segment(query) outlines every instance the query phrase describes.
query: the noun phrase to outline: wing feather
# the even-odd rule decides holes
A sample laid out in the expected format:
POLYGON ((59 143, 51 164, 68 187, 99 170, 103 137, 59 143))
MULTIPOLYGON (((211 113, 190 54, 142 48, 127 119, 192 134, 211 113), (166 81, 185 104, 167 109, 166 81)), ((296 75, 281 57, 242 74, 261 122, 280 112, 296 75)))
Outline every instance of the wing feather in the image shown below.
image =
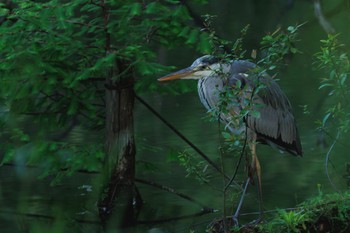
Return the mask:
MULTIPOLYGON (((250 94, 258 85, 262 85, 257 94, 253 99, 253 110, 260 112, 260 117, 255 117, 251 115, 248 115, 245 120, 248 127, 257 133, 261 142, 275 144, 282 149, 286 150, 294 154, 301 155, 302 151, 298 132, 293 114, 291 105, 287 97, 278 85, 269 75, 266 74, 260 75, 257 82, 257 75, 244 75, 240 73, 233 75, 228 82, 232 85, 238 80, 247 85, 246 90, 250 90, 250 94)), ((246 99, 246 96, 242 97, 246 99)))

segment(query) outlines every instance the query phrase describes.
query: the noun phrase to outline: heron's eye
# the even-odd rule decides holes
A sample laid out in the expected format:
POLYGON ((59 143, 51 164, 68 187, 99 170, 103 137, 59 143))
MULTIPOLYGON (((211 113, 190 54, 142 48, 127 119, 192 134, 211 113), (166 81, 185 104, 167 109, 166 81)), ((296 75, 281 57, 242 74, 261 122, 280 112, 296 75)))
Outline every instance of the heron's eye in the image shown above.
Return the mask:
POLYGON ((199 70, 204 70, 208 69, 208 66, 206 65, 200 65, 199 68, 199 70))

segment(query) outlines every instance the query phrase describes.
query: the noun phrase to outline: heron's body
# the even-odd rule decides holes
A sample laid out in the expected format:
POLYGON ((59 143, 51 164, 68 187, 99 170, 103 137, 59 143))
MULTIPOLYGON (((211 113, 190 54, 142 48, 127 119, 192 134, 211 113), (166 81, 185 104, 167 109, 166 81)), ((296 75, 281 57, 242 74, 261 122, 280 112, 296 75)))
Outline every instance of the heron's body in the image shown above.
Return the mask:
MULTIPOLYGON (((176 79, 198 79, 198 94, 203 105, 209 110, 218 110, 222 101, 222 94, 234 88, 239 91, 234 96, 229 95, 231 99, 226 100, 225 111, 219 111, 219 115, 220 119, 229 130, 234 134, 241 135, 245 130, 252 154, 252 160, 249 170, 249 175, 245 188, 251 180, 255 172, 257 175, 261 202, 262 204, 261 187, 261 173, 260 164, 256 154, 256 141, 288 152, 294 155, 302 155, 302 149, 299 135, 294 117, 292 113, 292 107, 287 97, 276 82, 266 72, 258 72, 256 64, 243 60, 238 60, 226 62, 221 61, 215 57, 206 55, 198 59, 189 67, 171 74, 159 79, 159 81, 164 81, 176 79), (256 111, 260 114, 249 114, 244 115, 243 119, 237 122, 237 118, 246 107, 251 111, 256 111), (242 124, 230 124, 233 122, 237 123, 242 122, 242 124)), ((244 194, 233 218, 237 219, 240 207, 243 201, 244 194)))
MULTIPOLYGON (((222 64, 222 70, 228 72, 229 75, 222 77, 215 73, 210 76, 207 76, 198 80, 198 93, 201 101, 208 111, 217 108, 220 101, 220 93, 228 91, 227 87, 234 87, 238 79, 241 83, 241 87, 246 89, 251 92, 258 84, 264 87, 256 94, 258 98, 254 98, 254 104, 260 104, 261 107, 254 109, 260 113, 260 118, 254 117, 249 115, 244 119, 248 130, 255 132, 257 135, 257 141, 288 152, 295 155, 301 155, 302 151, 298 132, 292 112, 292 108, 288 99, 278 85, 268 74, 264 73, 259 76, 252 71, 257 68, 255 64, 248 61, 238 60, 228 64, 222 64)), ((240 114, 240 109, 237 107, 229 106, 231 115, 223 114, 220 118, 230 131, 236 134, 240 134, 247 128, 243 125, 238 128, 234 128, 229 125, 233 114, 240 114)))

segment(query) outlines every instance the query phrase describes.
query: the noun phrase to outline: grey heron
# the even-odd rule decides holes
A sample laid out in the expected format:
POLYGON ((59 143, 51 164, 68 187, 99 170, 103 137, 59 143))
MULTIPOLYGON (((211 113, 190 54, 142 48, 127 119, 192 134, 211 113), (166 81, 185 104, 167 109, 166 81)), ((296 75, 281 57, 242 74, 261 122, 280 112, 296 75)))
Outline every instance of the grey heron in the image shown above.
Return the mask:
MULTIPOLYGON (((194 79, 198 80, 198 93, 201 101, 207 110, 217 109, 220 104, 220 93, 224 92, 232 88, 239 88, 243 92, 241 96, 234 96, 227 105, 227 111, 218 114, 221 122, 234 134, 240 134, 244 131, 251 150, 252 157, 249 170, 249 174, 242 197, 243 198, 250 179, 253 180, 253 175, 256 174, 258 183, 260 202, 260 212, 262 216, 261 175, 261 167, 256 152, 256 143, 266 144, 288 152, 294 155, 302 155, 302 148, 296 122, 292 112, 292 107, 287 97, 273 78, 265 72, 253 72, 259 68, 256 64, 246 60, 233 60, 227 61, 210 55, 206 55, 195 60, 191 66, 158 79, 160 81, 167 81, 177 79, 194 79), (260 114, 246 114, 239 125, 230 124, 235 116, 239 115, 249 95, 254 109, 260 114), (255 89, 259 86, 259 90, 255 95, 255 89)), ((238 218, 239 210, 243 201, 242 198, 234 217, 238 218)))

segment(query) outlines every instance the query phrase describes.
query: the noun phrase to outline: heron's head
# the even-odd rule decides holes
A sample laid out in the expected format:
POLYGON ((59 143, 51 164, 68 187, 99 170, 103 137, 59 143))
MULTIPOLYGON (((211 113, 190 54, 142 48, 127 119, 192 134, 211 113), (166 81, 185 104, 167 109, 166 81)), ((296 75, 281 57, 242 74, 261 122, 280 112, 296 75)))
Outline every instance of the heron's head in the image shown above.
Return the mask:
POLYGON ((217 58, 213 56, 209 55, 205 55, 195 60, 191 66, 173 73, 167 75, 163 77, 158 79, 158 81, 167 81, 177 79, 200 79, 205 77, 212 76, 214 72, 217 72, 221 67, 220 60, 217 58))

